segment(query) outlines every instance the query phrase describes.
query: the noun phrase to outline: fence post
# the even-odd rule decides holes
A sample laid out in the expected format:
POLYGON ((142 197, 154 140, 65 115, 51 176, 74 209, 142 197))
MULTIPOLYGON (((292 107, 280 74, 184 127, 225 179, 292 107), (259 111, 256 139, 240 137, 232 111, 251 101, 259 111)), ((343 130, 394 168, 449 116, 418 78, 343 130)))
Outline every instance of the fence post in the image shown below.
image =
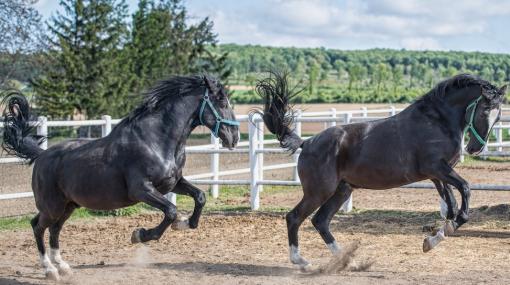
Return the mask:
POLYGON ((349 112, 344 114, 344 118, 343 123, 345 124, 349 124, 351 122, 352 118, 352 113, 349 112))
MULTIPOLYGON (((256 123, 257 129, 257 133, 258 149, 261 150, 264 148, 264 123, 261 119, 260 121, 256 123)), ((264 164, 264 154, 262 153, 258 153, 257 155, 259 172, 258 177, 259 180, 263 180, 264 174, 263 166, 264 164)), ((263 185, 258 185, 258 191, 261 192, 263 191, 263 185)))
POLYGON ((396 114, 396 110, 395 106, 391 105, 393 106, 390 106, 390 116, 394 116, 396 114))
POLYGON ((501 145, 503 142, 503 125, 501 121, 498 124, 499 129, 498 127, 496 134, 497 139, 497 143, 501 146, 498 146, 497 150, 500 152, 504 151, 503 150, 503 147, 501 145))
MULTIPOLYGON (((295 128, 295 132, 300 138, 302 134, 302 124, 300 120, 302 116, 302 111, 300 110, 296 110, 295 117, 296 115, 295 128)), ((298 169, 297 165, 299 158, 299 154, 293 154, 293 160, 296 165, 294 168, 293 178, 295 182, 300 182, 299 176, 298 173, 298 169)))
MULTIPOLYGON (((39 116, 38 119, 37 131, 37 135, 43 136, 46 138, 47 138, 48 134, 47 118, 44 116, 39 116)), ((47 139, 45 139, 41 144, 40 147, 43 149, 47 149, 48 147, 48 143, 47 139)))
POLYGON ((250 174, 250 202, 252 210, 258 210, 260 205, 260 194, 258 185, 257 185, 259 173, 259 162, 256 151, 258 146, 256 121, 261 117, 257 115, 253 115, 248 123, 249 135, 249 152, 250 174))
POLYGON ((361 107, 362 112, 362 116, 363 118, 367 118, 368 116, 368 112, 367 107, 361 107))
MULTIPOLYGON (((218 153, 213 153, 210 155, 211 163, 211 172, 213 173, 212 178, 214 180, 219 180, 219 168, 220 162, 219 164, 220 154, 218 153)), ((213 198, 218 198, 219 194, 219 185, 217 184, 212 184, 210 188, 210 192, 213 198)), ((220 148, 219 139, 220 138, 216 138, 211 132, 211 144, 214 144, 213 148, 217 150, 218 149, 220 148)))
POLYGON ((102 119, 105 123, 102 126, 102 137, 104 137, 108 135, 111 131, 112 129, 111 116, 107 115, 104 115, 103 114, 102 119))
MULTIPOLYGON (((333 118, 336 118, 337 116, 337 112, 336 108, 332 108, 330 109, 331 113, 331 117, 333 118)), ((330 127, 335 126, 338 124, 336 123, 338 122, 334 121, 330 123, 330 127)))

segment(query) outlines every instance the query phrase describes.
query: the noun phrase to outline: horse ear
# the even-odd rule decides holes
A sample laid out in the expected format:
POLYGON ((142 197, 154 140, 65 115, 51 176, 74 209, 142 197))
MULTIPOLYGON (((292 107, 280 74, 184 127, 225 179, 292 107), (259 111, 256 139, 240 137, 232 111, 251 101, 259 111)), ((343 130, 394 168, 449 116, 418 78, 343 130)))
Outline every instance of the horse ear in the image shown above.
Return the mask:
POLYGON ((503 97, 506 93, 507 89, 507 85, 502 86, 499 90, 500 93, 503 97))
POLYGON ((204 76, 204 80, 206 84, 206 87, 211 91, 212 95, 216 96, 216 95, 218 91, 216 86, 208 76, 204 76))

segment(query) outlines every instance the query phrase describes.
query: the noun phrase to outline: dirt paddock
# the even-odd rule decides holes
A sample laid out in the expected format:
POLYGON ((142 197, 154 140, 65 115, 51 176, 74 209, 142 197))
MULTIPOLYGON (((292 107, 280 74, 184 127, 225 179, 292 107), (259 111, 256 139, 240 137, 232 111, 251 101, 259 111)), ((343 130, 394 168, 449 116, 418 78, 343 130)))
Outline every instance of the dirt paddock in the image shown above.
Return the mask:
MULTIPOLYGON (((310 276, 289 265, 287 254, 285 222, 282 214, 210 214, 205 216, 197 230, 167 232, 161 240, 144 245, 130 245, 130 233, 135 227, 155 225, 161 218, 157 213, 125 218, 99 218, 92 220, 70 222, 65 228, 62 235, 63 256, 73 267, 74 275, 63 280, 63 284, 397 284, 510 284, 510 228, 497 221, 505 220, 508 224, 508 206, 500 206, 497 219, 490 215, 476 214, 473 222, 456 237, 449 238, 433 251, 425 254, 420 251, 424 235, 421 231, 423 224, 434 220, 433 214, 425 212, 417 216, 395 215, 391 220, 384 216, 384 212, 370 211, 352 215, 342 215, 334 219, 332 228, 337 239, 344 245, 358 240, 360 244, 355 259, 369 261, 374 263, 367 271, 357 272, 346 271, 335 274, 310 276)), ((54 283, 44 279, 38 261, 32 235, 28 229, 0 233, 0 284, 49 284, 54 283)), ((303 254, 318 266, 328 263, 331 256, 308 220, 304 225, 300 235, 303 254)))
MULTIPOLYGON (((160 240, 143 245, 131 245, 130 240, 132 231, 139 227, 153 227, 161 221, 161 214, 153 211, 130 217, 111 217, 74 220, 67 223, 61 235, 62 257, 73 266, 74 275, 63 279, 59 284, 319 284, 510 284, 510 192, 472 191, 472 220, 454 237, 450 237, 430 253, 422 254, 423 226, 438 223, 438 196, 435 190, 395 189, 384 191, 358 190, 354 191, 354 205, 357 209, 353 213, 336 215, 332 223, 332 232, 341 245, 360 242, 355 260, 374 262, 366 271, 344 271, 332 274, 309 275, 292 266, 288 261, 287 240, 284 211, 261 212, 205 213, 197 230, 183 231, 168 230, 160 240)), ((55 284, 43 277, 31 229, 0 230, 0 284, 55 284)), ((510 185, 510 162, 471 162, 457 166, 458 172, 471 183, 510 185)), ((308 219, 300 229, 301 254, 319 268, 329 263, 331 255, 308 219)), ((30 191, 30 169, 15 165, 2 165, 0 175, 0 193, 30 191)), ((269 208, 291 208, 302 198, 300 188, 294 190, 280 193, 261 192, 261 206, 269 208)), ((34 212, 33 198, 0 202, 0 217, 34 212)), ((207 157, 196 156, 188 161, 187 169, 202 172, 208 169, 207 157)), ((226 158, 221 162, 233 168, 246 164, 246 160, 234 157, 226 158)), ((267 173, 267 179, 287 179, 291 171, 267 173)), ((231 206, 248 205, 248 194, 228 202, 231 206)), ((290 157, 283 157, 266 162, 286 162, 290 157)))

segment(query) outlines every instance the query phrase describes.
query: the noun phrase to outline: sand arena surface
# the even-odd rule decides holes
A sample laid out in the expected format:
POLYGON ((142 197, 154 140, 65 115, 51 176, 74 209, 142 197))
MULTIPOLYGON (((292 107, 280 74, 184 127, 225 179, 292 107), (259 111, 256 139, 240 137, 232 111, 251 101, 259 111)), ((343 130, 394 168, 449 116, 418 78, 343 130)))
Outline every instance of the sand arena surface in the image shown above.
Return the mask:
MULTIPOLYGON (((460 233, 461 237, 450 237, 431 252, 425 254, 421 252, 423 236, 421 224, 434 221, 433 214, 426 212, 416 217, 405 215, 388 217, 385 211, 336 216, 332 224, 332 231, 340 243, 360 242, 355 258, 359 260, 369 260, 374 263, 368 271, 357 272, 345 271, 334 274, 307 275, 288 263, 285 221, 282 214, 210 214, 204 217, 198 229, 178 232, 169 230, 161 240, 143 245, 130 243, 131 232, 135 227, 156 225, 161 219, 159 214, 145 214, 136 217, 108 218, 70 222, 62 232, 62 256, 73 267, 74 275, 63 279, 62 284, 301 284, 482 284, 508 284, 510 280, 510 265, 508 258, 510 251, 510 230, 508 224, 508 206, 484 213, 497 213, 498 216, 475 213, 473 222, 460 233)), ((53 284, 45 279, 39 265, 31 231, 27 229, 0 233, 0 284, 53 284)), ((309 221, 305 221, 300 234, 303 255, 318 266, 327 264, 330 258, 329 252, 309 221)))

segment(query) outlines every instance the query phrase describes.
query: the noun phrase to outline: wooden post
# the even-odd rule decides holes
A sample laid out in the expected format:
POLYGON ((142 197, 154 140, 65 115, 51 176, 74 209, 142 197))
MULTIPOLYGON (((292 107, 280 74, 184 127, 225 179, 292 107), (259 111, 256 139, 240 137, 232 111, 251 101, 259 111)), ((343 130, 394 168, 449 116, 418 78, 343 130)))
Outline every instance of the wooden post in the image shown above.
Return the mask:
MULTIPOLYGON (((294 130, 297 135, 301 137, 302 133, 302 124, 300 120, 302 116, 302 111, 300 110, 296 110, 296 117, 295 126, 295 130, 294 130)), ((293 160, 296 164, 295 168, 294 166, 294 171, 293 178, 295 182, 300 182, 297 165, 299 158, 299 154, 293 154, 293 160)))
POLYGON ((250 176, 250 204, 252 210, 258 210, 260 205, 260 195, 259 188, 257 184, 260 171, 259 168, 259 162, 256 151, 258 146, 256 120, 261 117, 257 115, 254 115, 251 122, 248 122, 249 134, 249 150, 250 176))
MULTIPOLYGON (((218 153, 212 153, 210 156, 211 161, 210 163, 211 171, 213 174, 212 179, 215 180, 219 180, 220 154, 218 153)), ((214 184, 210 186, 210 192, 213 198, 218 198, 219 194, 219 186, 218 184, 214 184)), ((220 147, 219 138, 216 138, 211 132, 211 139, 210 137, 211 144, 215 145, 214 146, 213 149, 219 149, 220 147)))
POLYGON ((107 115, 104 115, 103 114, 102 119, 104 122, 104 124, 102 126, 102 137, 106 137, 110 133, 112 129, 111 116, 107 115))
MULTIPOLYGON (((47 118, 43 116, 39 116, 38 118, 37 131, 37 135, 43 136, 46 138, 47 138, 48 134, 47 118)), ((47 149, 48 147, 48 143, 47 139, 45 139, 41 144, 40 147, 43 149, 47 149)))

